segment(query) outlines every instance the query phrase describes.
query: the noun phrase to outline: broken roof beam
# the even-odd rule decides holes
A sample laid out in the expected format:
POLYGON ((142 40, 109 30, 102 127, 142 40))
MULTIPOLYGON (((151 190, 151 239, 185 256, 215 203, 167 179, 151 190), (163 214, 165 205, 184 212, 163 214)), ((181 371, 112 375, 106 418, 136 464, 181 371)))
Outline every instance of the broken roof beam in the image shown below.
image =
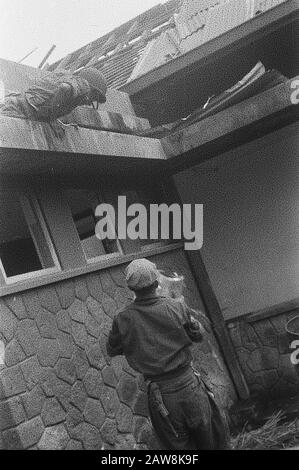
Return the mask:
POLYGON ((295 81, 298 89, 299 76, 279 85, 241 102, 207 118, 176 131, 170 135, 161 140, 163 147, 168 159, 173 162, 173 166, 177 169, 189 166, 193 164, 199 163, 220 153, 223 153, 227 150, 223 144, 224 140, 226 145, 237 146, 243 144, 235 138, 236 133, 242 131, 245 138, 258 138, 263 130, 261 123, 267 121, 265 128, 265 133, 271 131, 271 127, 268 122, 272 119, 275 120, 275 116, 280 116, 278 123, 280 127, 284 125, 281 113, 291 111, 292 115, 291 120, 298 119, 299 106, 292 99, 296 94, 298 102, 299 94, 296 90, 295 81), (256 123, 258 126, 256 133, 252 135, 248 130, 256 123))
POLYGON ((15 118, 11 118, 6 116, 0 116, 0 148, 42 151, 64 152, 99 156, 103 155, 108 156, 128 157, 132 158, 165 160, 166 157, 159 140, 134 135, 130 135, 78 127, 69 126, 65 128, 63 137, 58 137, 50 124, 46 123, 15 118))

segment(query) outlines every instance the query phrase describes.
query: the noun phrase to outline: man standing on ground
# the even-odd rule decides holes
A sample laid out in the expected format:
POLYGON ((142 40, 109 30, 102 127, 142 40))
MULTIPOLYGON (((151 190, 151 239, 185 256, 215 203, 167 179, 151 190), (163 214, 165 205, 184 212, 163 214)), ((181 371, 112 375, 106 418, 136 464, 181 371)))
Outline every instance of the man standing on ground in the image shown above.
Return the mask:
POLYGON ((159 273, 155 264, 145 259, 134 260, 127 268, 126 273, 127 286, 137 295, 135 301, 119 313, 114 319, 107 343, 107 352, 111 357, 123 354, 132 368, 143 375, 148 384, 149 411, 153 427, 164 449, 176 450, 227 449, 229 438, 228 430, 212 394, 191 366, 192 357, 190 349, 192 342, 201 342, 203 333, 203 329, 200 323, 192 317, 191 310, 183 303, 157 295, 158 279, 159 273))

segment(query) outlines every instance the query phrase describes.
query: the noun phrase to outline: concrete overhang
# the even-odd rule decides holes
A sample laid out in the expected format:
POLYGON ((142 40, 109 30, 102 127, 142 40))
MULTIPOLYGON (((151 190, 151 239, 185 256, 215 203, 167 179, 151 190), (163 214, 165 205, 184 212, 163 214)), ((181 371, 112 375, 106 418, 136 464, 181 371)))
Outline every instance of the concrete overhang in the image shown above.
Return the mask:
POLYGON ((36 175, 43 174, 80 177, 92 175, 133 178, 139 175, 149 176, 173 174, 255 139, 297 120, 299 115, 299 108, 297 103, 299 96, 299 76, 298 76, 239 103, 209 117, 189 125, 183 123, 181 128, 161 139, 145 137, 86 127, 90 122, 81 113, 76 121, 82 123, 76 127, 70 126, 66 127, 63 137, 57 137, 50 124, 3 116, 0 116, 0 173, 10 175, 36 175))
POLYGON ((197 165, 204 161, 264 135, 298 120, 299 114, 299 76, 254 96, 207 118, 192 124, 183 126, 168 136, 160 139, 168 160, 168 171, 173 174, 192 166, 197 165))
POLYGON ((0 116, 0 173, 14 175, 20 174, 29 175, 49 173, 74 175, 100 172, 104 175, 115 175, 138 174, 148 171, 161 171, 166 160, 166 156, 159 140, 131 134, 127 134, 78 126, 68 126, 64 128, 63 137, 58 136, 50 124, 46 123, 4 116, 0 116))
MULTIPOLYGON (((166 158, 159 140, 142 137, 142 132, 150 127, 148 120, 136 116, 128 95, 117 90, 107 89, 107 101, 96 110, 89 106, 79 106, 61 120, 65 125, 61 131, 61 137, 53 128, 56 124, 52 126, 45 122, 31 121, 21 117, 14 116, 0 115, 0 175, 23 176, 47 175, 80 177, 106 175, 123 177, 129 175, 133 177, 144 172, 161 171, 166 158)), ((23 92, 42 75, 43 71, 9 61, 0 59, 0 81, 6 93, 10 90, 23 92)))

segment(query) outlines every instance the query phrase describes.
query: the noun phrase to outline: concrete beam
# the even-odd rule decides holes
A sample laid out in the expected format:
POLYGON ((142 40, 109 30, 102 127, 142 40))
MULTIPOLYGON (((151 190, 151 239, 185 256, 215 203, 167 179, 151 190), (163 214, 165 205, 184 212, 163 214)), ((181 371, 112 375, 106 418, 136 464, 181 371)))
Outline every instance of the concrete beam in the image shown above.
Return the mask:
MULTIPOLYGON (((207 118, 185 127, 162 139, 161 140, 163 147, 169 161, 176 161, 175 166, 180 166, 180 162, 184 162, 184 166, 188 165, 188 154, 192 153, 192 164, 199 163, 206 159, 207 148, 211 157, 213 155, 212 146, 214 145, 221 149, 221 139, 227 139, 229 135, 234 136, 237 131, 248 128, 255 123, 257 124, 266 119, 276 115, 291 108, 298 108, 295 103, 292 103, 291 98, 295 91, 294 84, 297 79, 299 84, 299 77, 296 77, 286 82, 252 97, 207 118)), ((234 146, 240 145, 235 139, 234 146)))
POLYGON ((65 128, 63 137, 58 137, 50 124, 42 122, 32 121, 4 116, 0 116, 0 148, 45 151, 63 152, 81 154, 113 156, 118 157, 129 157, 148 159, 166 159, 165 154, 162 148, 160 141, 156 139, 118 133, 71 126, 65 128))

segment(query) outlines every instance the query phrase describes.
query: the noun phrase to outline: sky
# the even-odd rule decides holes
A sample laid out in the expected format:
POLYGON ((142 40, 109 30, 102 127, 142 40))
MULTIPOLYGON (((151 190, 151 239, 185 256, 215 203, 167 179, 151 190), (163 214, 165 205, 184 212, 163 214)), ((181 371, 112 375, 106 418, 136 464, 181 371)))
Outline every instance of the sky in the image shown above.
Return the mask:
POLYGON ((60 58, 107 33, 116 27, 154 6, 160 3, 165 3, 165 0, 0 0, 0 58, 11 60, 18 62, 22 59, 31 51, 37 48, 35 52, 21 63, 37 67, 53 44, 55 44, 56 48, 49 59, 49 63, 53 63, 60 58))

